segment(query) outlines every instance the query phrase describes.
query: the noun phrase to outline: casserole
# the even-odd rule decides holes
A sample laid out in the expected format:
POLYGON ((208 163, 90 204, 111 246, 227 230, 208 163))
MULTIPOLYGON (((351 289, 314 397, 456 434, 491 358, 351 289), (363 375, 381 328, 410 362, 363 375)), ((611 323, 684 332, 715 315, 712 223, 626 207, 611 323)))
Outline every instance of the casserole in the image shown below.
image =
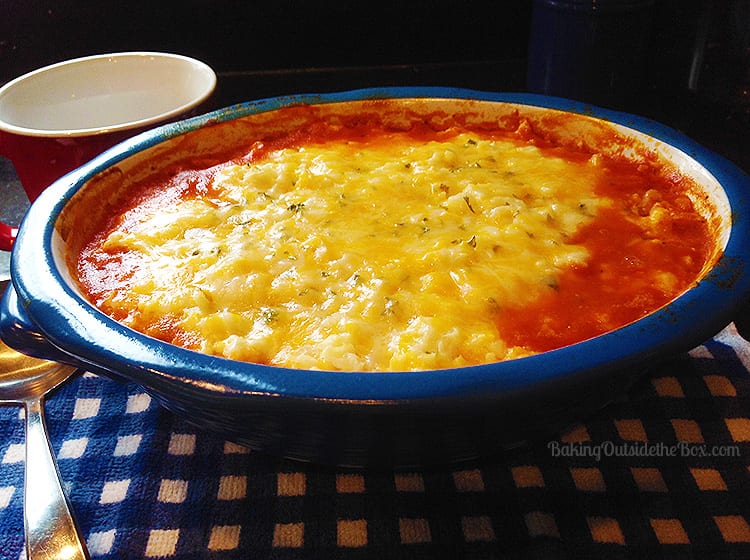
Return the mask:
POLYGON ((15 289, 3 300, 2 337, 9 344, 28 353, 79 365, 87 370, 137 382, 167 408, 206 429, 256 449, 296 459, 350 466, 408 466, 471 459, 561 428, 599 408, 624 391, 657 360, 694 347, 727 325, 748 296, 748 225, 746 214, 748 179, 739 169, 678 133, 651 121, 561 99, 521 94, 499 94, 439 88, 398 88, 269 99, 243 104, 150 131, 122 143, 54 184, 35 202, 24 221, 13 253, 12 268, 15 289), (720 216, 714 233, 723 254, 697 285, 663 308, 621 328, 569 346, 510 361, 430 371, 367 372, 302 370, 234 361, 181 348, 135 332, 98 311, 82 295, 69 268, 70 248, 75 245, 76 230, 86 228, 85 219, 75 213, 75 198, 109 192, 123 176, 138 177, 183 156, 179 146, 188 146, 190 154, 219 152, 243 137, 273 125, 273 112, 304 103, 331 109, 376 100, 442 111, 449 115, 461 112, 486 112, 499 119, 520 113, 545 126, 562 141, 591 144, 602 150, 653 149, 700 185, 720 216), (626 143, 605 145, 613 128, 626 143), (221 127, 221 123, 243 122, 242 127, 221 127), (558 120, 561 111, 570 118, 558 120))

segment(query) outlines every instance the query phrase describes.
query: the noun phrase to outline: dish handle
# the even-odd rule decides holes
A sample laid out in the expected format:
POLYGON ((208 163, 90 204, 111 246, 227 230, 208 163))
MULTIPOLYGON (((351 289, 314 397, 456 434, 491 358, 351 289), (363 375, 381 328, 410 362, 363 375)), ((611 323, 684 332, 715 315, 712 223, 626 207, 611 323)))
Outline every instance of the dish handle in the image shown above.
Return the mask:
POLYGON ((86 364, 64 352, 49 342, 45 336, 31 320, 22 307, 12 283, 7 280, 0 282, 0 293, 3 297, 0 301, 0 339, 6 344, 13 349, 30 356, 66 364, 81 368, 87 368, 86 364))

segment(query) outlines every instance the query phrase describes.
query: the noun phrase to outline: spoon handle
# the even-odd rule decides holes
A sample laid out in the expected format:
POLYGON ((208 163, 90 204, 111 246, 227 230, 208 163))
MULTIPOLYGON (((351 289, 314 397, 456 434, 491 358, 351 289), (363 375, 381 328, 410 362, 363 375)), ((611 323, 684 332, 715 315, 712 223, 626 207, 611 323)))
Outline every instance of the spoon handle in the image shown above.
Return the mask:
POLYGON ((61 484, 59 474, 49 441, 43 416, 43 406, 41 397, 25 401, 26 419, 26 433, 25 492, 24 515, 27 553, 30 560, 47 559, 85 560, 89 557, 85 545, 80 538, 61 484))

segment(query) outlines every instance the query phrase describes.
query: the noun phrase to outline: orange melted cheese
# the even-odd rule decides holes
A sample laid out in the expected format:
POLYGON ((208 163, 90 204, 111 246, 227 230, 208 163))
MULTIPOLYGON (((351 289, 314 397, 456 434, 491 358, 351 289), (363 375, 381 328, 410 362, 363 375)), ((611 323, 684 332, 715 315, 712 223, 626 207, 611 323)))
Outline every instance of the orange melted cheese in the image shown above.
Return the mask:
POLYGON ((367 371, 437 369, 511 359, 570 344, 630 323, 669 302, 694 284, 714 248, 707 224, 685 194, 688 180, 644 163, 637 164, 552 145, 534 136, 524 124, 514 132, 413 127, 409 130, 319 124, 307 132, 247 146, 246 156, 182 170, 140 186, 116 218, 84 247, 77 266, 81 285, 95 304, 117 320, 148 335, 204 352, 234 359, 298 368, 367 371))

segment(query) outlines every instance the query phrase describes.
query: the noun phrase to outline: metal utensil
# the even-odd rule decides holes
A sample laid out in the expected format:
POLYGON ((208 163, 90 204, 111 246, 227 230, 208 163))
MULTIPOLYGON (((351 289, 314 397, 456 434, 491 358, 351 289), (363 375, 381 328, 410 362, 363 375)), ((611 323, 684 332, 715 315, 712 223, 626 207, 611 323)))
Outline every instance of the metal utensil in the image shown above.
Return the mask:
MULTIPOLYGON (((43 404, 44 396, 76 372, 77 368, 24 355, 12 349, 0 340, 0 403, 24 405, 26 421, 26 446, 24 502, 24 519, 26 548, 29 559, 80 560, 88 558, 88 553, 75 525, 69 505, 61 484, 59 474, 50 445, 43 415, 43 404)), ((4 293, 8 282, 4 281, 0 283, 0 296, 4 293)))

